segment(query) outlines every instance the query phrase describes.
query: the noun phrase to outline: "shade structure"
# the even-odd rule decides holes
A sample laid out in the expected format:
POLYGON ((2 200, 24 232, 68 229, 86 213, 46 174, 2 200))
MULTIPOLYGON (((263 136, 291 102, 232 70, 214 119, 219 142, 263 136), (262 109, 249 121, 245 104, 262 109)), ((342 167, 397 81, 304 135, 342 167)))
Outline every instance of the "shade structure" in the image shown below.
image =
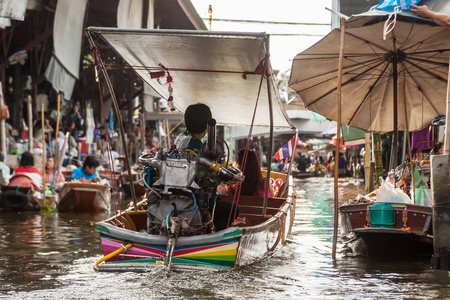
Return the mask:
POLYGON ((166 80, 169 72, 173 81, 171 85, 173 89, 173 102, 177 110, 183 113, 188 106, 193 103, 205 103, 211 108, 212 114, 219 125, 242 126, 249 126, 252 122, 253 114, 256 101, 259 94, 259 100, 253 126, 260 127, 269 127, 269 105, 267 101, 270 89, 272 95, 273 121, 274 128, 294 128, 281 103, 274 77, 270 75, 269 82, 261 74, 265 67, 264 59, 267 52, 269 35, 262 33, 193 31, 183 30, 156 30, 104 28, 88 27, 88 31, 95 36, 99 36, 119 54, 144 82, 150 85, 162 98, 168 99, 170 94, 166 80), (154 75, 161 72, 165 73, 164 77, 158 78, 154 75))
MULTIPOLYGON (((346 26, 342 87, 342 124, 374 132, 387 132, 397 130, 418 130, 428 125, 434 118, 445 115, 448 66, 450 47, 450 29, 436 26, 417 18, 398 16, 392 31, 383 40, 383 30, 387 16, 356 16, 349 19, 346 26), (397 99, 397 113, 398 117, 397 128, 394 128, 394 99, 397 99), (406 110, 408 114, 408 125, 405 116, 404 96, 406 99, 406 110), (397 77, 396 92, 394 86, 395 73, 397 77)), ((294 58, 289 86, 296 91, 307 108, 333 120, 337 119, 336 91, 337 87, 337 74, 340 40, 340 29, 334 29, 324 38, 308 49, 300 53, 294 58)))

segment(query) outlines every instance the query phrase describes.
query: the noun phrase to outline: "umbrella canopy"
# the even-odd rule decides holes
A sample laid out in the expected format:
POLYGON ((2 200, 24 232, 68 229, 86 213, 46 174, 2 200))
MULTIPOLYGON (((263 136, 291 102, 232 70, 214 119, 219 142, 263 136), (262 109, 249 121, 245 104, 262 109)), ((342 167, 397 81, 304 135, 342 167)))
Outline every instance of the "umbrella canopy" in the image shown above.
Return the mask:
MULTIPOLYGON (((397 130, 418 130, 426 126, 434 119, 445 114, 446 108, 446 90, 450 45, 450 29, 433 26, 418 18, 398 16, 392 31, 383 40, 383 32, 386 16, 359 16, 350 18, 347 22, 345 40, 341 98, 342 104, 342 124, 374 132, 387 132, 397 130), (398 106, 398 126, 394 129, 394 101, 398 106), (405 115, 404 98, 406 96, 407 125, 405 115), (394 90, 394 79, 397 83, 394 90)), ((335 29, 320 41, 294 58, 289 86, 297 92, 307 108, 333 120, 337 120, 337 81, 340 44, 340 29, 335 29)))

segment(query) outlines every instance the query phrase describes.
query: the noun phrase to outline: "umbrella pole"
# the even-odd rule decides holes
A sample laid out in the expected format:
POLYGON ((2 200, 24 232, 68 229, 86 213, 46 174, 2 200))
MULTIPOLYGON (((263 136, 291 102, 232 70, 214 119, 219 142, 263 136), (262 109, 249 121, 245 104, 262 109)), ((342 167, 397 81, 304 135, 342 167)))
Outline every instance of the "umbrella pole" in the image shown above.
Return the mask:
POLYGON ((412 157, 411 148, 411 144, 409 132, 409 125, 407 112, 406 101, 406 75, 407 74, 403 73, 404 77, 403 88, 403 93, 404 107, 405 113, 406 129, 406 133, 408 145, 408 150, 410 162, 411 178, 411 188, 413 193, 412 194, 414 198, 413 200, 412 198, 414 205, 415 203, 415 193, 414 172, 414 167, 412 157))
POLYGON ((340 138, 341 115, 341 95, 342 79, 343 59, 344 51, 345 29, 345 18, 341 18, 341 29, 340 46, 340 50, 338 68, 337 98, 338 114, 337 122, 336 145, 335 155, 334 186, 334 224, 333 237, 332 258, 335 262, 336 258, 337 237, 338 221, 338 214, 339 198, 338 187, 339 165, 339 152, 341 137, 340 138))
MULTIPOLYGON (((397 103, 398 91, 397 86, 398 82, 397 59, 397 54, 395 40, 394 38, 393 43, 394 43, 393 48, 394 48, 392 60, 393 62, 393 96, 394 101, 393 106, 394 119, 393 126, 394 131, 393 134, 393 161, 392 159, 394 169, 397 167, 398 163, 398 107, 397 103)), ((389 169, 388 172, 390 171, 389 169)))

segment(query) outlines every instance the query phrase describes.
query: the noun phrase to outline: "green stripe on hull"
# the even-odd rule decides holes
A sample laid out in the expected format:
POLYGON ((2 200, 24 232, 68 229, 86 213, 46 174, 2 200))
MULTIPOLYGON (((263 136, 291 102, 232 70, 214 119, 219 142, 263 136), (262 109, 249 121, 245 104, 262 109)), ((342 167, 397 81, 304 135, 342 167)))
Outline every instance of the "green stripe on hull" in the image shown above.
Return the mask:
POLYGON ((172 262, 173 264, 188 265, 202 265, 206 266, 223 267, 234 267, 235 260, 230 261, 220 260, 199 259, 188 259, 184 258, 182 259, 173 257, 172 262))

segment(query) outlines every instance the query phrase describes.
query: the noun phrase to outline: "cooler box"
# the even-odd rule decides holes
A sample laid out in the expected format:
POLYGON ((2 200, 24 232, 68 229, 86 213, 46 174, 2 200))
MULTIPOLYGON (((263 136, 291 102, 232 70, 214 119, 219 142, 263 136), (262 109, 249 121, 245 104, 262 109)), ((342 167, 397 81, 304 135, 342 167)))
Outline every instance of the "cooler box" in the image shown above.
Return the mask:
POLYGON ((375 203, 370 209, 370 221, 371 227, 376 228, 392 228, 395 222, 395 213, 394 209, 392 205, 388 203, 375 203))

